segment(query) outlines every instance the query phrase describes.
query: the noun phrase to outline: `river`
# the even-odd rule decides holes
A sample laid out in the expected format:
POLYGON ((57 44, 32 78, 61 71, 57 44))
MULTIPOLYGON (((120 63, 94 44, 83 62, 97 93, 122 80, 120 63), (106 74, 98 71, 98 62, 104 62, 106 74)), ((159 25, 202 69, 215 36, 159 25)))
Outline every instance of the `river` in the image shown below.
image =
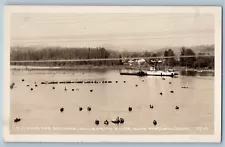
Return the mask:
POLYGON ((177 78, 166 77, 164 80, 162 77, 141 77, 120 75, 118 70, 93 69, 89 70, 11 70, 11 82, 15 83, 14 89, 10 89, 10 130, 12 134, 158 134, 162 135, 169 134, 213 134, 214 126, 214 76, 202 73, 201 74, 181 72, 177 78), (66 84, 41 84, 42 81, 68 81, 66 80, 100 81, 107 80, 113 83, 98 83, 94 84, 88 83, 82 84, 78 83, 66 84), (112 124, 110 120, 116 119, 117 116, 124 118, 124 124, 112 124), (14 121, 15 118, 21 118, 21 121, 16 123, 14 121), (110 122, 107 126, 103 123, 106 119, 110 122), (95 125, 95 120, 99 120, 99 125, 95 125), (153 120, 157 120, 157 125, 153 125, 153 120), (63 112, 59 112, 61 107, 65 108, 63 112), (87 107, 91 107, 91 111, 87 111, 87 107), (128 111, 128 107, 132 107, 132 111, 128 111), (155 107, 150 109, 150 104, 155 107), (177 105, 180 109, 174 109, 177 105), (79 111, 80 106, 83 110, 79 111), (35 81, 37 85, 35 88, 35 81))

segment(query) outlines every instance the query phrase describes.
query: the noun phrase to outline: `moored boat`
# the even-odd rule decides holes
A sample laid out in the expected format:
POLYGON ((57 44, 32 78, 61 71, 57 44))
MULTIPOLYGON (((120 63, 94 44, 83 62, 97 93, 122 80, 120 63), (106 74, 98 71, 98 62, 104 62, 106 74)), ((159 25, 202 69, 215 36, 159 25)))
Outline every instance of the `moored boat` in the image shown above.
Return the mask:
POLYGON ((172 77, 178 75, 178 73, 169 71, 146 71, 148 77, 149 76, 171 76, 172 77))
POLYGON ((120 75, 128 75, 141 76, 147 76, 147 73, 145 71, 139 70, 141 71, 126 71, 120 72, 120 75))
POLYGON ((166 71, 151 69, 150 70, 144 71, 145 70, 136 71, 120 72, 120 75, 128 75, 143 76, 168 76, 173 77, 179 74, 173 70, 168 70, 166 71))
POLYGON ((148 74, 146 75, 151 76, 169 76, 173 77, 177 75, 179 74, 172 69, 169 69, 164 71, 160 70, 155 70, 155 68, 150 68, 150 70, 145 72, 148 74))

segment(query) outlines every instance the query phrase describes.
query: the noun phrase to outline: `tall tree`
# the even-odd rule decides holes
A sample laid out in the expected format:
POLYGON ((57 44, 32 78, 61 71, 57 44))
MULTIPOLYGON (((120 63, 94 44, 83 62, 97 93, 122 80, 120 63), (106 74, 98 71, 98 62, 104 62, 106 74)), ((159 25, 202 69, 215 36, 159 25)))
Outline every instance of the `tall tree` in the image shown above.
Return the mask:
MULTIPOLYGON (((198 57, 197 58, 195 64, 195 68, 206 68, 213 69, 214 67, 214 57, 206 56, 200 56, 198 57)), ((199 53, 199 55, 205 55, 205 53, 199 53)))
POLYGON ((170 58, 165 58, 165 64, 169 66, 173 66, 171 67, 175 66, 175 64, 176 62, 174 57, 172 56, 176 56, 175 55, 172 49, 168 49, 170 50, 166 50, 164 51, 164 55, 165 57, 169 57, 170 58))
MULTIPOLYGON (((189 68, 194 67, 195 67, 195 65, 196 57, 181 57, 180 60, 181 66, 191 67, 189 68)), ((193 50, 191 49, 187 49, 183 47, 182 46, 181 53, 180 55, 183 56, 195 56, 195 54, 193 50)))
POLYGON ((168 52, 168 57, 172 57, 170 58, 168 58, 168 65, 171 66, 175 66, 176 62, 175 58, 172 56, 176 56, 175 55, 172 49, 169 49, 168 52))
POLYGON ((122 55, 120 54, 119 56, 120 60, 119 61, 119 65, 123 65, 122 59, 122 55))

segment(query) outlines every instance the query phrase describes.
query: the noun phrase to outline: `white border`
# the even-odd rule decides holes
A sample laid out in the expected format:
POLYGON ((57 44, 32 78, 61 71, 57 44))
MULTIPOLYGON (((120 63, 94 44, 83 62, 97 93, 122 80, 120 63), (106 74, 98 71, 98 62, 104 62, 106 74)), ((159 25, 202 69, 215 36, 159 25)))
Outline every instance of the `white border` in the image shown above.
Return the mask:
POLYGON ((9 142, 221 142, 221 75, 221 58, 222 54, 221 50, 222 44, 221 40, 222 14, 222 8, 214 6, 158 6, 8 6, 10 5, 4 7, 5 11, 4 24, 4 78, 4 116, 3 129, 4 141, 9 142), (10 108, 10 61, 10 17, 11 13, 210 13, 214 15, 215 23, 215 79, 214 116, 214 135, 11 135, 9 130, 10 108))

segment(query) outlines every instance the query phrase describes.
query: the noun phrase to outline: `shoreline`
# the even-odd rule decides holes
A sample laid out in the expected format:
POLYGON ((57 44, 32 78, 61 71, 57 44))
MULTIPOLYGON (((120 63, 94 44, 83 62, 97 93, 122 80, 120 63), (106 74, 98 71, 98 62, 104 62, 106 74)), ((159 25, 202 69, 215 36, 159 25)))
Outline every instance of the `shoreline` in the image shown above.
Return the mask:
MULTIPOLYGON (((140 68, 144 70, 149 70, 149 67, 138 67, 122 66, 82 66, 66 67, 67 66, 63 67, 55 66, 56 67, 42 66, 28 66, 14 65, 10 65, 10 70, 75 70, 84 69, 82 70, 89 69, 108 69, 119 70, 123 69, 132 70, 139 70, 140 68)), ((173 67, 177 70, 175 71, 182 71, 193 72, 191 71, 200 72, 214 72, 214 70, 212 69, 197 69, 181 67, 173 67)))

